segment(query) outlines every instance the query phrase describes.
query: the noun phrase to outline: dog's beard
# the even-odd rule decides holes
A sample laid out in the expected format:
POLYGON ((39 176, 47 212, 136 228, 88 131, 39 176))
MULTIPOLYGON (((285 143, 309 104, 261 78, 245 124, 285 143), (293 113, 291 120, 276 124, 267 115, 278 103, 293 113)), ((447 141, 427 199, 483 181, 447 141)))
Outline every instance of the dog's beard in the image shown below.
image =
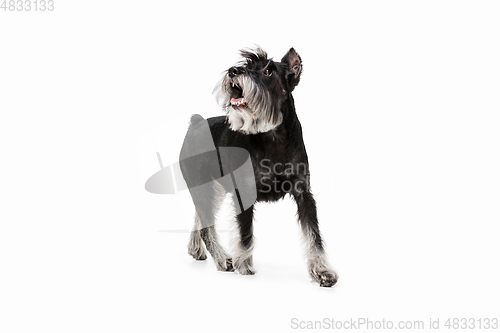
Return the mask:
POLYGON ((279 110, 279 101, 272 102, 273 100, 269 92, 261 88, 251 79, 246 75, 239 75, 230 79, 226 74, 221 82, 215 89, 217 100, 227 114, 227 118, 231 129, 234 131, 239 131, 246 134, 254 134, 266 132, 272 130, 281 124, 283 119, 283 115, 279 110))

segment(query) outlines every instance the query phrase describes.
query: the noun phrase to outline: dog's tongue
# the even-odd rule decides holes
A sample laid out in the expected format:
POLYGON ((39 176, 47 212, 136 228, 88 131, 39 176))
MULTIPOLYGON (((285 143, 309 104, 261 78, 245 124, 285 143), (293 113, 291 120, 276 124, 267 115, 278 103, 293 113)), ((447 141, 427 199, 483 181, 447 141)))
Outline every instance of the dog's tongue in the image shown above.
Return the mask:
POLYGON ((243 97, 241 98, 231 98, 231 105, 237 106, 240 107, 247 107, 247 102, 243 97))

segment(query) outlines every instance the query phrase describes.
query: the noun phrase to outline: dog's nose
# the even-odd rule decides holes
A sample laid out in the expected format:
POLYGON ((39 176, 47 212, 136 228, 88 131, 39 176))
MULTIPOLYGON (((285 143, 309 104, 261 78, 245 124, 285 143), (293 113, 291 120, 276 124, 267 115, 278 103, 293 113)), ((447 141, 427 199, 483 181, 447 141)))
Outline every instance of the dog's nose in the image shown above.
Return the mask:
POLYGON ((233 77, 237 76, 240 72, 238 68, 236 67, 231 67, 228 71, 228 73, 229 77, 233 78, 233 77))

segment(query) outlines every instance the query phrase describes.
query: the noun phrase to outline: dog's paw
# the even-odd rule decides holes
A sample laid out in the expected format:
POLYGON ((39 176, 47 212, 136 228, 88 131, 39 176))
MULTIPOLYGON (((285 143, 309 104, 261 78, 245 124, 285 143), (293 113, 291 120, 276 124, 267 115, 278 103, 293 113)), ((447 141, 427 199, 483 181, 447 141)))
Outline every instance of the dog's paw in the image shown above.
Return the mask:
POLYGON ((195 259, 198 260, 206 260, 207 258, 207 256, 204 250, 200 248, 198 249, 190 249, 188 253, 195 259))
POLYGON ((337 273, 332 270, 328 269, 325 269, 317 270, 314 269, 310 271, 310 274, 314 281, 315 281, 320 284, 321 287, 331 287, 337 283, 339 277, 337 273))
POLYGON ((240 260, 235 260, 235 267, 236 271, 242 275, 253 275, 257 272, 256 271, 253 267, 251 258, 246 258, 248 259, 240 260))
POLYGON ((241 267, 241 266, 236 269, 238 273, 242 274, 243 275, 253 275, 257 272, 256 271, 252 266, 247 266, 241 267))
POLYGON ((216 263, 217 270, 222 271, 226 271, 230 272, 234 271, 234 269, 231 258, 225 258, 221 259, 215 260, 215 265, 216 263))

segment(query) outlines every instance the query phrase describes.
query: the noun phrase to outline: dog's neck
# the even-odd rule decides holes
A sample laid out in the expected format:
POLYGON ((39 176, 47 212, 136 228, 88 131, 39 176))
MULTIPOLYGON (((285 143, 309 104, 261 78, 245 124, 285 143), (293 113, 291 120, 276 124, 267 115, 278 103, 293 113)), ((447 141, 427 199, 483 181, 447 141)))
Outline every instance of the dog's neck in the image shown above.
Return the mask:
POLYGON ((283 101, 280 109, 283 119, 281 123, 273 129, 267 132, 257 134, 263 139, 275 142, 281 142, 290 140, 288 133, 300 133, 300 139, 302 139, 302 131, 300 123, 297 116, 294 104, 294 100, 290 92, 284 101, 283 101))
POLYGON ((300 126, 300 123, 297 116, 293 97, 291 93, 289 93, 286 98, 283 102, 280 110, 283 115, 283 119, 284 119, 282 123, 280 126, 282 125, 288 129, 290 130, 294 130, 296 126, 300 126))

